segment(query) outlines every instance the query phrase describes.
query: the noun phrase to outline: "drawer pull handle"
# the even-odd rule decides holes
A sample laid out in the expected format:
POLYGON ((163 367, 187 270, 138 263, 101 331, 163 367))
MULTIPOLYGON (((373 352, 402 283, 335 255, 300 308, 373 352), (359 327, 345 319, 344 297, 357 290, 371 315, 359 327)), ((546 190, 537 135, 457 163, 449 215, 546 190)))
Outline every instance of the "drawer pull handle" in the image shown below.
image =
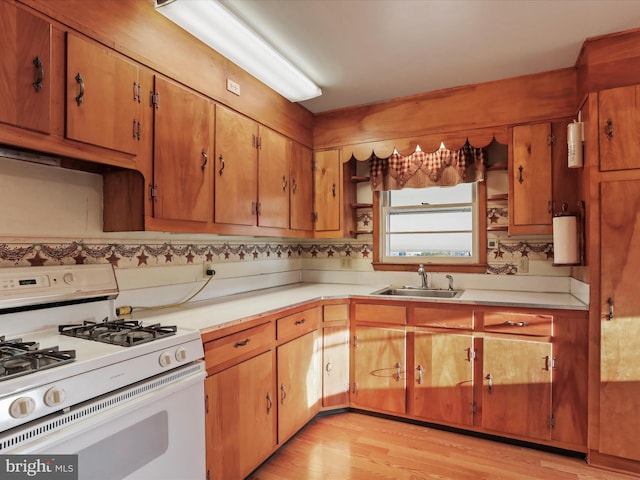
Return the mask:
POLYGON ((523 322, 519 322, 505 321, 502 325, 509 326, 525 327, 529 325, 528 322, 522 321, 523 322))
POLYGON ((491 374, 487 374, 485 378, 488 380, 488 392, 491 393, 492 393, 493 385, 492 380, 493 382, 493 378, 491 374))
POLYGON ((245 346, 250 342, 250 338, 246 338, 245 340, 237 342, 234 344, 234 348, 244 347, 245 346))
POLYGON ((305 319, 304 318, 296 321, 295 320, 295 325, 301 325, 305 323, 305 319))

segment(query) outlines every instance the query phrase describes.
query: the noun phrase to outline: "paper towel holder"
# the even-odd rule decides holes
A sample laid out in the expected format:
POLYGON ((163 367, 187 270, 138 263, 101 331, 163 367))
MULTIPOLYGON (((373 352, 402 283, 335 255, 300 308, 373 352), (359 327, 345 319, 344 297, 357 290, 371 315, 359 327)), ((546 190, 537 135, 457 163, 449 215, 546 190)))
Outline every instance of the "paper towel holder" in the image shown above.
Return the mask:
POLYGON ((584 265, 584 229, 585 207, 584 201, 578 201, 577 205, 579 209, 579 213, 572 213, 568 212, 568 203, 562 203, 562 211, 554 216, 553 223, 553 235, 554 257, 553 266, 577 266, 584 265))

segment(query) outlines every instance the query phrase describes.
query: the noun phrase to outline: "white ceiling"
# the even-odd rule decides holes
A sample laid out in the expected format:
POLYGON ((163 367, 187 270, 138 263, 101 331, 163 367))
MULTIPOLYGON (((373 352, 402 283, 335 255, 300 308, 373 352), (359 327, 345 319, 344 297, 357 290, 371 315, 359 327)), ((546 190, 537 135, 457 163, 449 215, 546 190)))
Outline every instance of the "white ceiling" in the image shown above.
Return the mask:
POLYGON ((374 103, 408 95, 573 66, 585 38, 640 27, 640 0, 220 0, 223 4, 294 63, 322 88, 323 96, 300 103, 314 113, 350 106, 374 103))

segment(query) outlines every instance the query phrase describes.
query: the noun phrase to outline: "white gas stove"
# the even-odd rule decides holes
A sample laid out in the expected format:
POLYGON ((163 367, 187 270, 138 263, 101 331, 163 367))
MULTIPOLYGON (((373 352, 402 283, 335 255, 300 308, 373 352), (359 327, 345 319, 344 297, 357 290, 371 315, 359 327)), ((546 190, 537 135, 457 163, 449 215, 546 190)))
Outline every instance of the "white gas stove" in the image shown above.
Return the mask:
MULTIPOLYGON (((163 476, 153 478, 172 478, 170 462, 185 463, 179 458, 184 452, 168 448, 171 439, 189 435, 196 441, 195 452, 202 452, 202 461, 192 475, 204 475, 204 353, 199 332, 170 325, 170 316, 163 316, 162 326, 147 317, 143 322, 115 318, 113 299, 119 294, 112 265, 110 264, 0 269, 0 335, 5 337, 0 346, 0 454, 64 453, 79 454, 79 469, 89 477, 94 450, 121 443, 130 423, 136 424, 146 415, 139 415, 114 430, 96 425, 121 424, 128 413, 143 407, 145 412, 151 412, 156 408, 169 414, 155 417, 153 428, 140 423, 138 443, 148 443, 151 436, 166 435, 166 441, 150 452, 112 459, 130 466, 122 470, 106 470, 103 478, 147 478, 155 472, 162 472, 163 476), (180 399, 180 406, 166 401, 179 393, 184 396, 188 385, 194 385, 188 398, 180 399), (140 466, 134 458, 147 458, 140 466)), ((184 470, 178 470, 174 478, 187 478, 184 470)), ((122 456, 117 448, 111 448, 113 456, 122 456)))

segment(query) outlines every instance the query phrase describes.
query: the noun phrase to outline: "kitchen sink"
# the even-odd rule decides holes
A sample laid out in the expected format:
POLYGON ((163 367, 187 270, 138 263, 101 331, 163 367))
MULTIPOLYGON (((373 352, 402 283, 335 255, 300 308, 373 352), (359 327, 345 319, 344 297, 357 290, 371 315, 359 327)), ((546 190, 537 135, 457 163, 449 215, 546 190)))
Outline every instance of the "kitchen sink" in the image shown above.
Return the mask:
POLYGON ((387 287, 372 294, 377 295, 400 296, 431 298, 441 298, 450 299, 459 298, 465 290, 432 289, 427 289, 419 287, 403 286, 405 287, 387 287))

